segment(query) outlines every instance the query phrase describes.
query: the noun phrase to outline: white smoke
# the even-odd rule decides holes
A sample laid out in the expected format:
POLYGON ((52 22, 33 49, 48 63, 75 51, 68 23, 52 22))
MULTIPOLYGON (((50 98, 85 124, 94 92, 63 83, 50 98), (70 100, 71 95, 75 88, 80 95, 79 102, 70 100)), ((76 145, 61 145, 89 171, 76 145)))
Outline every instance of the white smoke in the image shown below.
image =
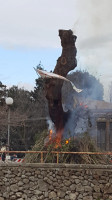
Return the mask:
POLYGON ((63 138, 67 138, 77 136, 75 135, 83 134, 83 133, 88 131, 89 124, 88 119, 90 116, 89 110, 84 108, 80 106, 78 106, 78 107, 71 111, 70 117, 69 118, 66 124, 65 123, 63 138))
POLYGON ((51 119, 48 119, 47 122, 48 126, 48 130, 52 130, 54 134, 56 132, 54 123, 53 123, 51 119))
POLYGON ((89 48, 98 47, 100 44, 100 47, 106 43, 110 41, 111 41, 112 37, 111 35, 112 31, 112 13, 111 15, 112 1, 110 0, 78 0, 76 6, 77 6, 78 14, 77 13, 78 20, 78 24, 75 28, 74 26, 74 32, 77 36, 78 34, 78 40, 79 47, 84 48, 82 49, 89 48))
POLYGON ((77 59, 79 68, 84 69, 86 68, 89 72, 90 73, 96 76, 100 79, 101 83, 103 83, 105 92, 105 97, 103 98, 107 99, 107 97, 106 90, 111 80, 110 76, 109 78, 112 59, 112 55, 111 51, 112 47, 112 14, 111 10, 112 6, 112 1, 110 0, 76 0, 76 6, 77 14, 76 12, 77 17, 76 22, 73 29, 75 35, 77 35, 77 44, 76 44, 78 51, 77 59))

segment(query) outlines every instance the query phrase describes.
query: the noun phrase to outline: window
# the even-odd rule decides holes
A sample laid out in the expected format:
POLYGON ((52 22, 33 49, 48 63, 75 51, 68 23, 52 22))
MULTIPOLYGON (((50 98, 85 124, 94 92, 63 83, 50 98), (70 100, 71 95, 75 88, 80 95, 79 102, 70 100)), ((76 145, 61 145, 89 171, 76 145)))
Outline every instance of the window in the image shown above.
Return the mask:
POLYGON ((97 146, 102 150, 106 150, 106 122, 97 122, 97 146))

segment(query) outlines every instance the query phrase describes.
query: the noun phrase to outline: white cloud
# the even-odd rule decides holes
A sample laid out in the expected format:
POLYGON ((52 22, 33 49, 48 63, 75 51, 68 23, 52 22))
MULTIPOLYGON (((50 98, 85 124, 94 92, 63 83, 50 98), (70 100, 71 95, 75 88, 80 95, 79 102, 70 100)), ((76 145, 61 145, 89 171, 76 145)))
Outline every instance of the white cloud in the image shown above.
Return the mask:
POLYGON ((72 25, 73 26, 75 18, 74 17, 74 0, 71 0, 70 4, 68 0, 55 1, 49 0, 8 0, 6 1, 0 0, 0 31, 0 43, 3 45, 13 46, 18 45, 16 46, 37 47, 35 48, 42 47, 55 47, 60 46, 60 42, 57 36, 58 34, 58 29, 70 29, 72 25))
POLYGON ((105 95, 105 99, 108 99, 108 86, 110 82, 111 80, 112 82, 112 74, 111 70, 112 64, 112 14, 111 10, 112 6, 112 1, 110 0, 77 0, 77 10, 81 12, 77 13, 79 14, 78 25, 75 27, 74 25, 74 31, 78 37, 77 39, 78 57, 78 63, 79 67, 83 69, 85 68, 92 74, 97 76, 103 84, 104 85, 105 95))
MULTIPOLYGON (((25 90, 32 91, 34 90, 34 85, 30 83, 24 82, 18 82, 17 85, 14 85, 17 86, 20 90, 20 88, 25 90)), ((7 85, 7 87, 8 89, 12 87, 13 87, 12 84, 11 84, 7 85)))
POLYGON ((78 53, 78 66, 83 69, 86 68, 92 73, 97 75, 107 86, 111 80, 110 73, 111 73, 112 53, 112 10, 111 12, 112 4, 112 0, 58 0, 56 1, 50 0, 0 0, 0 45, 2 45, 10 48, 19 47, 37 48, 42 47, 53 47, 55 48, 60 47, 60 40, 58 36, 58 29, 73 29, 74 33, 78 36, 76 44, 78 53))
POLYGON ((18 88, 22 88, 26 90, 31 91, 32 90, 33 92, 34 88, 34 85, 30 83, 22 82, 20 82, 16 85, 18 85, 18 88))

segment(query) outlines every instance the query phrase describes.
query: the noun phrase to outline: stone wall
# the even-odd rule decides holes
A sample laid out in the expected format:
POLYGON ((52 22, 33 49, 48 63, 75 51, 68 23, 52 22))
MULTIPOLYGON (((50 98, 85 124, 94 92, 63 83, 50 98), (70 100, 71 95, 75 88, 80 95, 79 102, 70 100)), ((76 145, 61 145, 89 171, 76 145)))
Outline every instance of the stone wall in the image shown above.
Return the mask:
POLYGON ((88 165, 54 164, 32 164, 0 163, 0 200, 25 200, 23 199, 30 200, 69 200, 112 200, 112 165, 108 166, 98 165, 88 165))

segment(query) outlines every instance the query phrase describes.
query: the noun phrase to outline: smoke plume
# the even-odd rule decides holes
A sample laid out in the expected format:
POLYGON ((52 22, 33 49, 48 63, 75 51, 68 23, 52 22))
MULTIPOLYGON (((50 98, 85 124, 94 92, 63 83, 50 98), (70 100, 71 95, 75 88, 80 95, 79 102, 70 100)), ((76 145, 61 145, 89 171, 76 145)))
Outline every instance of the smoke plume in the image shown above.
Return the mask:
POLYGON ((104 97, 107 101, 107 88, 111 80, 110 75, 109 77, 111 67, 112 59, 112 55, 111 51, 112 47, 112 13, 111 15, 112 1, 110 0, 77 0, 76 3, 77 17, 76 21, 78 22, 74 25, 73 32, 78 36, 77 39, 77 43, 76 45, 78 50, 78 54, 77 58, 78 62, 78 67, 82 69, 86 69, 92 74, 98 77, 103 84, 105 91, 105 95, 104 97))

